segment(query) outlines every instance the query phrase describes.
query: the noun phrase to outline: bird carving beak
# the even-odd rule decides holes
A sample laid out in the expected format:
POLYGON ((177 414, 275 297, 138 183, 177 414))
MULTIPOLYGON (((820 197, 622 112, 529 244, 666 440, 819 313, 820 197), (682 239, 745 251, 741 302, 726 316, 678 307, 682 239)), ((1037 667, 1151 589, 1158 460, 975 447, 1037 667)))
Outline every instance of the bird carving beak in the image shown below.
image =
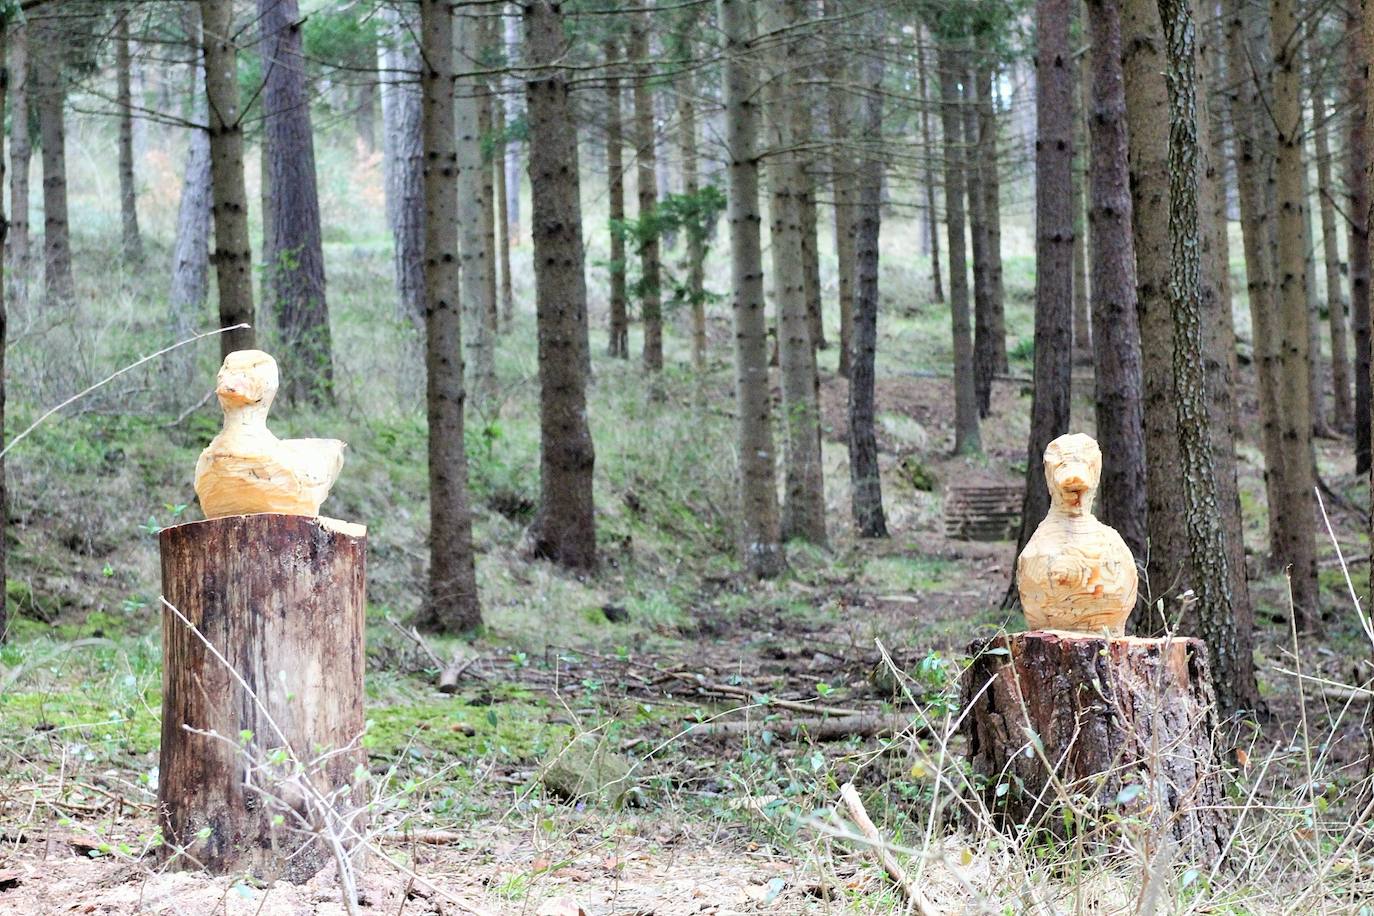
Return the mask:
POLYGON ((239 405, 248 405, 258 400, 250 395, 250 386, 247 379, 240 375, 230 375, 219 380, 216 391, 218 398, 223 402, 239 405))

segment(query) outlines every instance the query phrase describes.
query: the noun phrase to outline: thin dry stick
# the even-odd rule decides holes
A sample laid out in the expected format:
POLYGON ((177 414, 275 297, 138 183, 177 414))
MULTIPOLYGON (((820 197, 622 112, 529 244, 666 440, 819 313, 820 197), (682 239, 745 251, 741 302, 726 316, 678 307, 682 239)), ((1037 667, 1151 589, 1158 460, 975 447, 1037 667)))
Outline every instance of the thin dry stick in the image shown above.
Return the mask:
POLYGON ((54 414, 124 374, 148 362, 183 346, 211 336, 215 336, 229 331, 251 327, 247 322, 198 334, 141 358, 133 363, 120 369, 98 382, 86 388, 45 412, 0 450, 0 459, 4 458, 18 443, 24 439, 38 426, 54 414))
POLYGON ((841 797, 851 817, 867 839, 887 874, 909 902, 913 905, 920 916, 939 916, 940 912, 906 874, 868 814, 864 805, 853 784, 848 782, 841 786, 841 797))

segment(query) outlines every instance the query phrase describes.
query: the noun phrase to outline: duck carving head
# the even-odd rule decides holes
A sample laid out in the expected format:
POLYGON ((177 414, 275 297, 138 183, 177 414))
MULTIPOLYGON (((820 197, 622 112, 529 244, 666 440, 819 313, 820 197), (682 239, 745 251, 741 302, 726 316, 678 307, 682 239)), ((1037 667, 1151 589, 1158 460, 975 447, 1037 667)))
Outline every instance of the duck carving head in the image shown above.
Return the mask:
POLYGON ((1046 449, 1044 456, 1045 477, 1053 509, 1075 516, 1089 515, 1099 485, 1102 456, 1096 440, 1084 434, 1067 434, 1054 439, 1046 449))
POLYGON ((216 395, 226 415, 245 412, 265 417, 279 387, 279 373, 276 361, 268 354, 259 350, 240 350, 227 355, 217 375, 216 395))

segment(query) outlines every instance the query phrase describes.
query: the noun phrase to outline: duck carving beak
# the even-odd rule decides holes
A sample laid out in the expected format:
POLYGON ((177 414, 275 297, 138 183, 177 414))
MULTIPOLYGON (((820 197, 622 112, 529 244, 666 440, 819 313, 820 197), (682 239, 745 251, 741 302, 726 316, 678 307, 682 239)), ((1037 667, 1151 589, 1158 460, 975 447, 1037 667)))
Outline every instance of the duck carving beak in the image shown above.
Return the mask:
POLYGON ((240 375, 230 375, 219 380, 216 391, 217 396, 222 403, 241 406, 255 403, 258 399, 252 396, 251 389, 248 379, 240 375))

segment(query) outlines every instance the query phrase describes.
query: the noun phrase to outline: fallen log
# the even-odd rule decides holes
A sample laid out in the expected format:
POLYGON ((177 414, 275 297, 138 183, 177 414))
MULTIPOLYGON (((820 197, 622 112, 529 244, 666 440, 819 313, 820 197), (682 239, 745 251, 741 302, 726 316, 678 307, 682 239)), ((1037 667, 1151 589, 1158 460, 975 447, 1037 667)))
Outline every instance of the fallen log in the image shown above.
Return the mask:
POLYGON ((901 714, 856 714, 856 715, 778 719, 759 718, 737 721, 704 723, 692 728, 690 734, 717 737, 733 737, 767 730, 776 736, 789 736, 793 734, 817 741, 830 741, 843 740, 853 737, 868 738, 898 734, 914 725, 912 717, 901 714))

